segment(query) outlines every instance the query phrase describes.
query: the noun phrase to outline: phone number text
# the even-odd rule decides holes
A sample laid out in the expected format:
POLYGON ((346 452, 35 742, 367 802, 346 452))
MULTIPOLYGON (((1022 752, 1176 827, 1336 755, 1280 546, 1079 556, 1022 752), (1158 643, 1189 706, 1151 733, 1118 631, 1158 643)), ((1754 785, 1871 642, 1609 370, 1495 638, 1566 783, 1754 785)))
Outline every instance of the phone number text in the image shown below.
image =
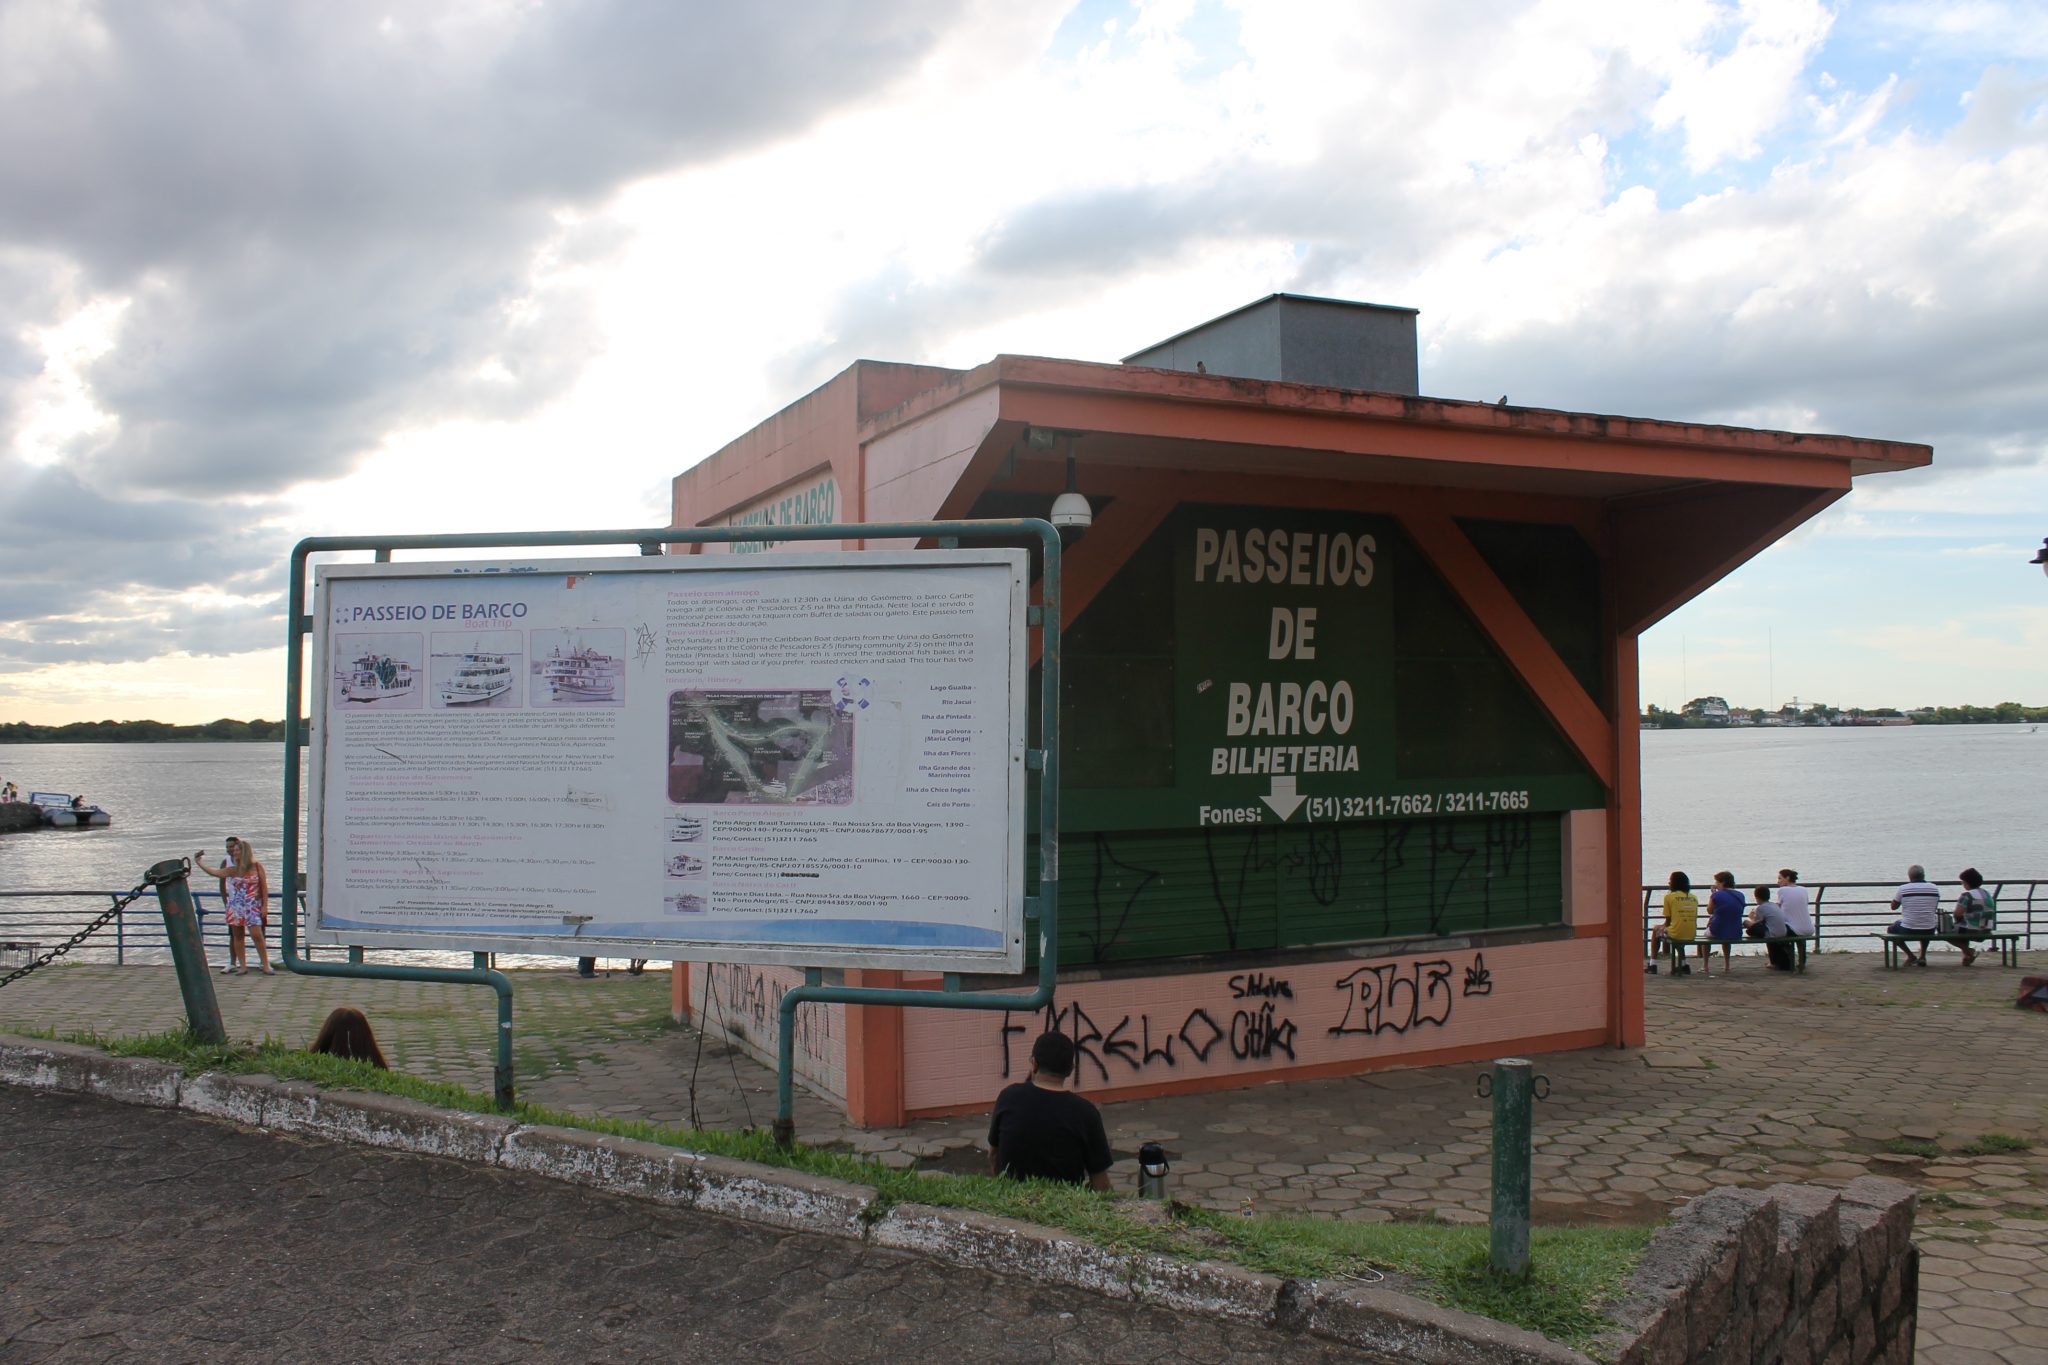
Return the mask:
POLYGON ((1487 790, 1397 795, 1323 797, 1309 798, 1304 805, 1304 812, 1310 820, 1363 819, 1408 816, 1449 815, 1521 811, 1531 809, 1530 793, 1525 790, 1487 790))

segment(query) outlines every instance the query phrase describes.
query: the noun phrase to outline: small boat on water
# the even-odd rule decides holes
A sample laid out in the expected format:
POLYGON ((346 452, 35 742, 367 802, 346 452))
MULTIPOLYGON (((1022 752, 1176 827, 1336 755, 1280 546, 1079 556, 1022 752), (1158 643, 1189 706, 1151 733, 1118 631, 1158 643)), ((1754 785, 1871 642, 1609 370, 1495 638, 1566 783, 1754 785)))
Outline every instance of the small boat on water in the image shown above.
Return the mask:
POLYGON ((363 655, 352 661, 348 667, 337 671, 340 675, 341 696, 345 701, 372 702, 391 696, 409 695, 413 693, 416 677, 409 663, 373 653, 363 655))
POLYGON ((442 705, 471 705, 486 702, 507 692, 511 688, 512 676, 511 664, 505 654, 467 653, 458 656, 454 672, 440 684, 439 693, 442 705))
POLYGON ((702 837, 703 825, 700 820, 689 817, 678 817, 671 826, 671 841, 678 843, 696 842, 702 837))
POLYGON ((110 825, 111 815, 98 805, 85 805, 82 797, 62 793, 30 792, 27 802, 35 808, 42 825, 58 828, 79 828, 110 825))
POLYGON ((705 865, 702 859, 688 854, 677 854, 668 859, 668 875, 673 878, 689 878, 701 876, 705 870, 705 865))

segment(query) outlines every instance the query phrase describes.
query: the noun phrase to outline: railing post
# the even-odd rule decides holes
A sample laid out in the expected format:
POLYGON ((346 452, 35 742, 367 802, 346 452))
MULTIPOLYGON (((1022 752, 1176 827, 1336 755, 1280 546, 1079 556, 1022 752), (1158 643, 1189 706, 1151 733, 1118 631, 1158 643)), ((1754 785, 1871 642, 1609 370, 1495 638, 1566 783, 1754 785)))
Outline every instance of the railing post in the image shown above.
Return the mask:
POLYGON ((125 965, 125 908, 117 912, 115 920, 116 935, 117 965, 125 965))
MULTIPOLYGON (((510 1111, 515 1101, 515 1091, 512 1046, 513 1033, 511 988, 508 984, 496 990, 497 1020, 494 1071, 494 1099, 501 1109, 510 1111)), ((479 951, 472 954, 473 969, 497 976, 491 965, 491 953, 479 951)), ((362 948, 353 948, 352 953, 359 955, 362 948)))
POLYGON ((1822 950, 1822 902, 1828 885, 1824 882, 1815 886, 1812 904, 1812 914, 1814 930, 1814 938, 1813 951, 1817 953, 1822 950))
POLYGON ((181 857, 153 865, 145 876, 156 888, 191 1033, 199 1042, 217 1045, 226 1043, 227 1039, 212 982, 206 968, 194 902, 187 882, 188 866, 181 857))
POLYGON ((1493 1107, 1492 1197, 1490 1252, 1491 1269, 1498 1277, 1521 1278, 1527 1274, 1530 1236, 1531 1196, 1533 1071, 1530 1061, 1518 1058, 1496 1059, 1491 1080, 1493 1107))

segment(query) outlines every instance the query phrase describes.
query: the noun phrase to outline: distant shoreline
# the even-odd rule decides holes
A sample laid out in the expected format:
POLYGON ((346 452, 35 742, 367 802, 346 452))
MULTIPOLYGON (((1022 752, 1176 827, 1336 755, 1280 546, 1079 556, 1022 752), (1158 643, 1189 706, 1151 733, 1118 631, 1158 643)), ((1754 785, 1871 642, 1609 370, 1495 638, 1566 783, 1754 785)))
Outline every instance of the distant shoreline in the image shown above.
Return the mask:
POLYGON ((1974 705, 1923 707, 1907 711, 1892 707, 1868 708, 1838 708, 1819 703, 1768 710, 1732 705, 1719 696, 1697 698, 1677 711, 1668 710, 1651 702, 1638 714, 1642 729, 1861 728, 1902 728, 1921 725, 2029 724, 2048 723, 2048 706, 2035 706, 2009 701, 1990 706, 1974 705))
POLYGON ((0 723, 0 745, 31 743, 88 743, 283 742, 285 726, 282 721, 224 719, 197 725, 178 725, 154 721, 121 721, 75 722, 62 725, 36 725, 22 722, 0 723))
POLYGON ((1771 725, 1754 722, 1712 721, 1667 716, 1640 717, 1642 731, 1660 730, 1705 732, 1740 731, 1792 731, 1838 729, 1905 729, 1934 727, 2031 725, 2048 724, 2048 708, 2039 708, 2017 718, 1990 716, 1962 719, 1898 718, 1878 720, 1838 719, 1825 724, 1802 722, 1771 725))

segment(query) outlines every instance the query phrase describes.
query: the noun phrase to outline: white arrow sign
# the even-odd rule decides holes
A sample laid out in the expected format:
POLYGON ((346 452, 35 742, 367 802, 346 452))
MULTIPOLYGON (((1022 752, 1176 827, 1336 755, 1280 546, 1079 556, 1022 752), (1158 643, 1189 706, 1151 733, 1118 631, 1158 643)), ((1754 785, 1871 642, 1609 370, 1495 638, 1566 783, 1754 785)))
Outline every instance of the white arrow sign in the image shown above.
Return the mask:
POLYGON ((1297 794, 1294 776, 1276 776, 1272 778, 1270 794, 1261 796, 1261 800, 1285 823, 1307 798, 1297 794))

